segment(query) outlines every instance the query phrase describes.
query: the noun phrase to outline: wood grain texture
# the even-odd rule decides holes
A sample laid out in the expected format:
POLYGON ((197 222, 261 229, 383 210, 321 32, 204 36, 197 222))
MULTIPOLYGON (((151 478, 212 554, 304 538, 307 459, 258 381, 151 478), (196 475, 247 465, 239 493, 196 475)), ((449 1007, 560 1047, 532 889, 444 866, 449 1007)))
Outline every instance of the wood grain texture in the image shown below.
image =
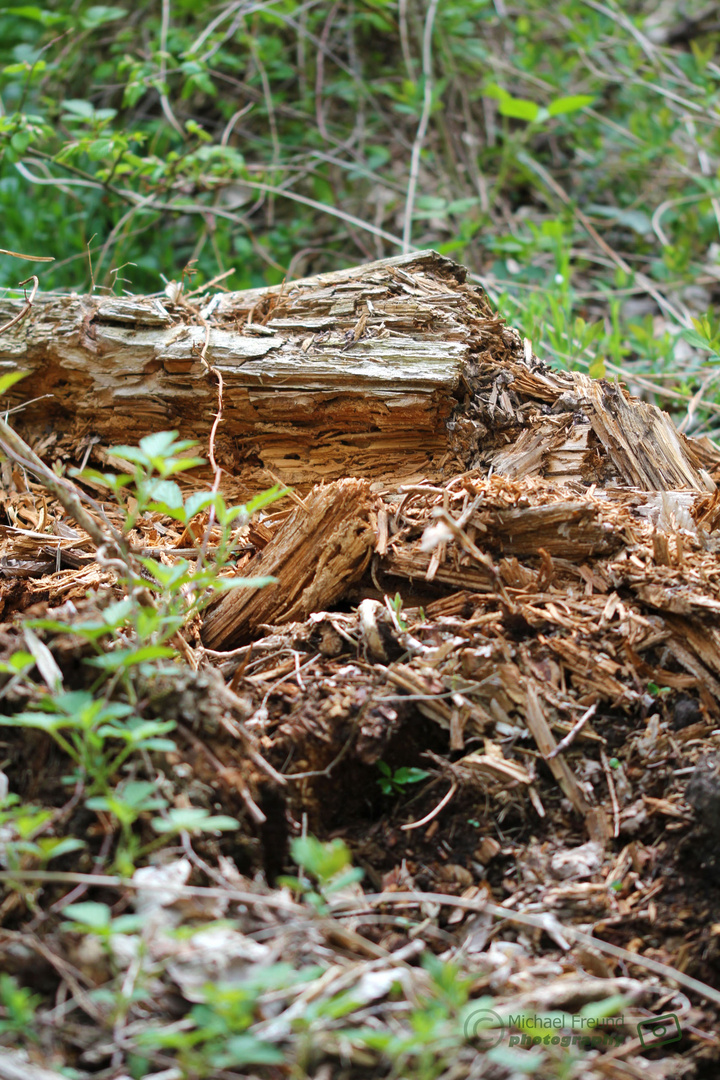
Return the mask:
MULTIPOLYGON (((98 434, 105 443, 133 441, 155 430, 177 428, 183 437, 206 438, 217 407, 217 385, 198 356, 207 339, 207 361, 223 375, 224 413, 218 440, 218 459, 229 472, 268 487, 268 468, 287 483, 304 484, 351 475, 398 477, 439 471, 450 450, 448 423, 458 407, 463 375, 477 346, 478 332, 505 356, 518 342, 492 313, 480 289, 466 284, 464 269, 431 251, 266 289, 217 295, 191 306, 171 306, 166 298, 40 296, 30 316, 0 339, 0 370, 25 369, 31 374, 14 399, 48 393, 53 396, 26 413, 30 420, 40 418, 98 434)), ((0 301, 0 319, 19 308, 20 301, 0 301)))
MULTIPOLYGON (((716 448, 680 435, 667 415, 654 406, 634 399, 620 386, 573 372, 553 371, 533 354, 529 343, 493 313, 481 288, 468 284, 464 268, 430 250, 265 289, 226 293, 174 305, 165 297, 39 296, 29 316, 0 337, 0 370, 27 370, 30 377, 11 390, 11 404, 49 393, 23 413, 23 422, 98 438, 105 447, 167 428, 205 443, 217 408, 217 383, 200 358, 201 350, 224 380, 223 415, 215 451, 230 486, 247 494, 269 486, 274 477, 305 490, 322 481, 360 475, 381 486, 421 478, 440 480, 464 469, 483 466, 510 477, 534 476, 592 484, 632 486, 646 490, 713 489, 706 471, 720 464, 716 448)), ((23 306, 21 300, 1 300, 0 321, 9 318, 23 306)))
POLYGON ((203 644, 214 649, 231 649, 247 642, 260 624, 280 624, 307 618, 312 612, 326 610, 342 596, 350 585, 360 577, 368 563, 376 535, 371 516, 373 502, 368 481, 349 478, 314 488, 295 509, 266 547, 242 569, 243 577, 270 576, 277 577, 277 584, 258 589, 243 589, 227 594, 207 615, 202 632, 203 644))

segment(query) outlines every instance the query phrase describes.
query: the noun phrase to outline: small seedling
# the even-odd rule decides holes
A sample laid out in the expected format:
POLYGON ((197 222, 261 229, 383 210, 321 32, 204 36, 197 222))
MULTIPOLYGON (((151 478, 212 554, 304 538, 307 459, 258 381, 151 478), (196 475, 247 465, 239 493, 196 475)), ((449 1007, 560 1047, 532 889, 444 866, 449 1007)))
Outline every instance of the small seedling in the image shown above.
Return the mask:
POLYGON ((385 761, 378 761, 378 769, 381 775, 376 781, 385 795, 405 794, 406 785, 417 783, 425 779, 430 775, 428 771, 413 767, 401 767, 393 771, 385 761))
POLYGON ((324 843, 311 835, 294 839, 291 845, 291 856, 301 869, 297 877, 286 876, 279 879, 280 884, 286 885, 301 895, 319 911, 327 910, 327 898, 339 890, 362 879, 364 872, 351 866, 351 854, 346 844, 339 839, 324 843), (308 879, 308 875, 316 881, 314 886, 308 879))
POLYGON ((403 601, 399 592, 396 592, 395 597, 389 601, 391 607, 396 617, 398 625, 401 631, 405 632, 408 628, 407 621, 402 616, 403 601))
POLYGON ((25 1036, 35 1041, 39 1040, 35 1015, 36 1010, 42 999, 39 995, 34 994, 27 988, 20 985, 15 977, 3 971, 0 975, 0 1036, 7 1034, 14 1036, 25 1036))

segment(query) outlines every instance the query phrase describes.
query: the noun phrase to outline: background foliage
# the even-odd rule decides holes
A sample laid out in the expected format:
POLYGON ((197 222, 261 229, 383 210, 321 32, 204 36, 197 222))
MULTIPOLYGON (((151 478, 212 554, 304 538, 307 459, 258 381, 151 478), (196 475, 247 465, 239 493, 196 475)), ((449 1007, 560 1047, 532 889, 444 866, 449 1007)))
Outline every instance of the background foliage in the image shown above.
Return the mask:
MULTIPOLYGON (((6 7, 0 11, 0 206, 3 246, 57 257, 41 278, 42 288, 156 291, 194 259, 196 285, 234 267, 225 284, 236 290, 394 254, 404 247, 434 247, 463 262, 479 276, 504 315, 525 331, 537 353, 557 364, 586 366, 595 375, 623 375, 637 391, 674 410, 685 430, 712 431, 720 404, 717 388, 718 325, 707 317, 718 282, 720 71, 715 55, 719 27, 705 4, 563 0, 551 6, 530 0, 508 9, 504 0, 240 0, 217 4, 178 0, 124 7, 58 0, 45 6, 6 7)), ((17 280, 18 263, 0 262, 0 281, 9 286, 17 280)))

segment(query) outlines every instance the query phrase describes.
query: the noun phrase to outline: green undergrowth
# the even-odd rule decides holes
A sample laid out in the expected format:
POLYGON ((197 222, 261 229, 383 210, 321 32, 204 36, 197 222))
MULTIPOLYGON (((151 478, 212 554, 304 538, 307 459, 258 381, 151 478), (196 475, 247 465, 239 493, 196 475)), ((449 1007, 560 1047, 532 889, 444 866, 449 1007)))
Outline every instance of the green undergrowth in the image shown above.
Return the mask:
MULTIPOLYGON (((720 35, 704 4, 565 0, 509 6, 499 0, 354 0, 203 5, 187 0, 136 6, 59 1, 0 9, 0 210, 3 248, 56 259, 37 268, 41 289, 152 293, 185 276, 188 292, 223 275, 222 288, 257 287, 429 246, 469 266, 502 314, 552 364, 628 381, 634 391, 670 409, 688 433, 714 433, 720 408, 720 324, 714 312, 720 277, 720 35)), ((111 451, 129 470, 78 474, 122 509, 113 567, 119 588, 94 597, 75 619, 40 618, 17 627, 17 648, 0 663, 0 719, 4 745, 0 779, 0 853, 6 890, 39 929, 91 958, 92 987, 75 991, 115 1073, 138 1080, 174 1068, 190 1080, 227 1075, 305 1076, 326 1055, 365 1074, 435 1080, 482 1043, 493 1006, 450 960, 416 954, 376 993, 359 978, 323 995, 336 956, 253 954, 240 981, 201 983, 179 1018, 170 1014, 165 965, 150 949, 148 924, 128 897, 94 890, 73 900, 53 892, 54 907, 20 873, 79 867, 122 880, 205 843, 216 858, 238 819, 188 793, 162 762, 177 752, 177 722, 154 706, 153 685, 184 672, 177 634, 229 587, 264 587, 231 574, 238 536, 253 514, 281 494, 274 489, 246 506, 230 506, 213 490, 185 495, 180 474, 197 463, 192 446, 168 431, 111 451), (133 549, 133 531, 146 515, 159 515, 189 531, 197 557, 169 562, 133 549), (29 799, 7 765, 17 741, 50 748, 45 788, 29 799), (75 644, 72 664, 59 663, 58 641, 75 644)), ((0 1047, 23 1047, 67 1076, 87 1075, 66 1048, 82 1045, 75 1003, 55 1000, 49 987, 6 971, 0 974, 0 1047)), ((283 882, 305 939, 321 942, 339 896, 360 880, 343 843, 304 837, 292 846, 297 873, 283 882)), ((582 1054, 539 1047, 520 1055, 503 1043, 488 1049, 483 1060, 502 1075, 582 1076, 582 1054)), ((171 940, 205 947, 203 931, 242 935, 243 923, 208 913, 162 930, 171 940)), ((403 798, 427 773, 380 762, 376 780, 385 798, 403 798)), ((16 261, 0 254, 0 279, 6 295, 21 295, 16 261)))
MULTIPOLYGON (((177 440, 175 432, 163 432, 143 438, 138 447, 115 446, 111 453, 131 466, 131 472, 119 474, 88 469, 74 472, 77 479, 107 490, 117 500, 124 519, 118 547, 123 558, 103 561, 117 571, 117 588, 92 597, 93 618, 24 620, 21 631, 27 648, 17 650, 0 665, 3 682, 0 698, 23 706, 0 716, 0 727, 43 732, 52 739, 68 764, 60 784, 81 796, 87 811, 102 811, 118 841, 105 868, 128 876, 148 853, 167 842, 167 836, 236 829, 237 821, 226 815, 213 815, 204 807, 172 808, 150 777, 137 776, 138 762, 151 752, 169 753, 177 749, 171 735, 177 723, 148 711, 152 682, 180 661, 177 633, 216 598, 235 588, 261 588, 275 580, 269 576, 249 579, 230 572, 238 538, 254 513, 285 493, 277 487, 260 494, 245 506, 228 506, 220 493, 210 490, 185 495, 173 477, 204 462, 189 454, 195 444, 177 440), (181 524, 197 544, 197 558, 164 560, 135 553, 129 541, 139 519, 161 517, 181 524), (54 637, 75 638, 82 652, 82 675, 73 672, 71 686, 41 635, 52 642, 54 637), (157 838, 141 843, 134 827, 142 817, 148 820, 157 838), (205 534, 193 535, 193 525, 205 521, 205 534), (212 554, 206 551, 212 533, 212 554)), ((16 793, 7 793, 0 807, 0 819, 6 830, 3 857, 6 867, 44 866, 52 859, 84 845, 79 840, 52 837, 53 813, 21 803, 16 793)))

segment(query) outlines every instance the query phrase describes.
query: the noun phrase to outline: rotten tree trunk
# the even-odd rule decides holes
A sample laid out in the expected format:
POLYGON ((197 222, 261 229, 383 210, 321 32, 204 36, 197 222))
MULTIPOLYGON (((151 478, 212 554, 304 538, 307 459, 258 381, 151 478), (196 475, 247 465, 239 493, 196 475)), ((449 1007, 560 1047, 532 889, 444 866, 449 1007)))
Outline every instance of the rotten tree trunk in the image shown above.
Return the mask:
MULTIPOLYGON (((533 355, 529 344, 492 312, 481 289, 466 283, 465 269, 429 250, 272 288, 230 293, 173 305, 166 298, 47 296, 37 299, 30 316, 0 337, 0 370, 27 370, 31 376, 12 390, 12 402, 51 394, 27 408, 22 417, 102 440, 97 450, 162 429, 179 429, 181 436, 206 440, 217 406, 217 382, 200 355, 223 376, 223 420, 216 442, 216 459, 245 493, 268 487, 273 478, 302 488, 346 476, 365 477, 379 486, 422 478, 433 480, 476 466, 512 477, 536 476, 659 490, 682 487, 701 490, 712 486, 705 471, 720 460, 713 448, 682 437, 661 410, 630 398, 623 389, 578 374, 553 372, 533 355)), ((0 321, 19 311, 21 301, 0 301, 0 321)))
MULTIPOLYGON (((30 317, 0 338, 0 366, 31 371, 32 378, 18 392, 53 395, 27 414, 32 418, 43 412, 100 436, 105 444, 134 440, 155 430, 177 428, 183 437, 206 438, 217 408, 217 384, 198 355, 206 344, 207 362, 221 373, 224 382, 223 417, 215 452, 221 464, 251 486, 268 486, 270 472, 287 483, 305 485, 349 475, 394 478, 438 474, 455 447, 447 426, 465 390, 462 378, 471 356, 484 338, 502 356, 514 353, 517 342, 490 310, 480 289, 464 284, 465 271, 432 251, 267 289, 217 294, 196 303, 171 306, 166 298, 71 297, 45 296, 37 300, 30 317)), ((20 302, 0 302, 0 318, 15 311, 20 302)))

